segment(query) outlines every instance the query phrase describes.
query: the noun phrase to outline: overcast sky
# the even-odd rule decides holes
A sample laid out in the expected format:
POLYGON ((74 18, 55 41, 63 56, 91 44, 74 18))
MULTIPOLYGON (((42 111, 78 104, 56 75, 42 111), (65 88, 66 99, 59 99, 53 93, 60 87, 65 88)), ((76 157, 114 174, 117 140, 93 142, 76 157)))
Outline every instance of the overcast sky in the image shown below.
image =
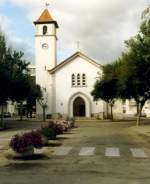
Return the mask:
POLYGON ((30 61, 34 63, 34 26, 32 22, 38 19, 45 7, 45 3, 47 2, 51 3, 49 9, 52 16, 59 24, 58 37, 58 58, 59 62, 68 57, 76 51, 77 51, 77 41, 80 41, 80 50, 84 53, 98 62, 104 64, 115 60, 121 53, 125 48, 124 44, 124 40, 128 39, 136 34, 139 28, 141 16, 142 11, 150 4, 150 0, 93 0, 88 2, 87 0, 43 0, 0 0, 0 22, 1 28, 5 33, 7 37, 9 42, 13 47, 24 51, 26 58, 30 61))

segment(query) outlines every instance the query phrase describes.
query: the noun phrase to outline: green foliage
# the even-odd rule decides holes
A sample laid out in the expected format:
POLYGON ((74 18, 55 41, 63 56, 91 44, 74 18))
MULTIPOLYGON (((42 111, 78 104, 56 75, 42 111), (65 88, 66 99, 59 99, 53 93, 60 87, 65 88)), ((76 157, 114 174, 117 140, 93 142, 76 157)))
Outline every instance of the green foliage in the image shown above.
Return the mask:
MULTIPOLYGON (((25 100, 29 99, 31 102, 31 97, 34 100, 41 95, 40 87, 35 85, 35 84, 32 79, 28 74, 28 67, 29 63, 26 62, 23 58, 23 54, 22 52, 14 51, 8 47, 7 48, 5 37, 1 32, 0 34, 0 82, 1 86, 0 91, 0 104, 2 107, 5 103, 6 105, 7 100, 18 101, 21 105, 25 100)), ((1 119, 1 122, 3 122, 3 119, 1 119)))
POLYGON ((137 104, 138 114, 138 118, 140 117, 142 109, 145 103, 150 97, 150 17, 150 6, 142 13, 142 20, 139 32, 138 31, 137 35, 125 42, 127 49, 126 53, 122 53, 121 57, 116 61, 111 64, 106 65, 104 68, 104 74, 103 78, 96 82, 92 94, 95 100, 102 99, 109 103, 118 98, 127 99, 134 99, 137 104))
POLYGON ((122 71, 121 75, 120 76, 120 84, 123 84, 124 88, 122 91, 123 93, 121 94, 125 94, 124 91, 128 91, 128 95, 130 98, 134 98, 138 105, 142 106, 140 107, 142 108, 145 103, 150 97, 150 20, 148 19, 143 19, 142 23, 141 24, 139 32, 136 36, 125 42, 128 49, 126 53, 122 55, 122 58, 121 58, 124 63, 123 67, 121 68, 126 68, 126 71, 122 71), (123 82, 122 79, 126 79, 123 82))
POLYGON ((42 128, 41 133, 46 137, 47 137, 48 140, 55 140, 56 138, 56 133, 54 129, 52 128, 44 127, 46 128, 42 128))
POLYGON ((27 110, 28 114, 30 112, 32 112, 33 108, 33 106, 37 105, 36 104, 36 99, 41 98, 42 94, 41 93, 40 86, 35 84, 36 83, 32 80, 30 80, 30 84, 31 86, 30 91, 26 100, 27 104, 27 110))
POLYGON ((13 51, 9 48, 7 48, 5 38, 3 34, 1 32, 0 34, 0 81, 1 85, 0 94, 0 103, 2 104, 6 102, 9 99, 18 101, 23 99, 24 100, 26 95, 29 88, 29 76, 27 76, 26 71, 27 71, 27 67, 29 63, 26 63, 23 59, 22 61, 23 53, 21 52, 13 51))
MULTIPOLYGON (((118 96, 118 82, 119 66, 120 66, 119 62, 115 62, 115 63, 105 65, 104 68, 103 73, 103 77, 98 80, 95 84, 94 89, 91 93, 92 97, 93 95, 94 100, 98 100, 101 99, 108 103, 110 105, 111 109, 111 118, 113 121, 113 112, 112 110, 115 100, 118 96)), ((108 116, 108 111, 107 114, 107 119, 109 115, 108 116)))
POLYGON ((52 115, 52 119, 58 119, 62 118, 62 115, 59 113, 53 113, 52 115))
POLYGON ((8 98, 10 83, 10 72, 8 72, 8 68, 7 63, 8 63, 8 59, 7 55, 8 56, 6 47, 6 43, 4 35, 0 35, 0 82, 1 86, 0 91, 0 105, 2 105, 6 103, 6 101, 8 98))

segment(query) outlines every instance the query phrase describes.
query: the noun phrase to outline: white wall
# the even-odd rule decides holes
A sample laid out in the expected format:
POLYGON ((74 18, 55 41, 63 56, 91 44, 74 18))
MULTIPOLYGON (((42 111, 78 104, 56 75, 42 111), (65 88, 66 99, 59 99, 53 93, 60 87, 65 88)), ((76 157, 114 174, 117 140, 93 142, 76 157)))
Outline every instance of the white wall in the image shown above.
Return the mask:
MULTIPOLYGON (((56 66, 57 59, 56 56, 56 50, 57 52, 56 45, 57 40, 56 35, 56 29, 55 24, 36 24, 35 31, 35 52, 36 70, 36 84, 38 84, 40 85, 42 89, 46 89, 46 92, 48 96, 48 103, 47 101, 48 108, 46 109, 46 113, 48 114, 52 112, 52 91, 53 87, 52 78, 48 72, 48 71, 56 66), (48 29, 46 35, 43 35, 43 26, 45 26, 46 25, 48 29), (47 48, 43 49, 42 46, 43 44, 47 44, 48 46, 47 48)), ((37 114, 42 114, 42 110, 41 106, 37 103, 37 114)))
POLYGON ((56 103, 56 107, 55 111, 60 113, 63 114, 68 114, 69 112, 69 100, 76 94, 80 92, 83 95, 85 95, 85 97, 89 102, 91 105, 90 110, 90 114, 93 113, 103 112, 103 102, 101 101, 96 104, 96 102, 93 102, 93 98, 90 93, 91 93, 92 90, 98 76, 98 72, 102 72, 99 68, 80 57, 77 57, 77 58, 66 65, 60 69, 54 74, 52 75, 55 75, 56 91, 55 99, 56 103), (72 87, 72 83, 71 80, 72 74, 73 74, 77 75, 78 73, 81 74, 85 73, 86 75, 87 87, 72 87))

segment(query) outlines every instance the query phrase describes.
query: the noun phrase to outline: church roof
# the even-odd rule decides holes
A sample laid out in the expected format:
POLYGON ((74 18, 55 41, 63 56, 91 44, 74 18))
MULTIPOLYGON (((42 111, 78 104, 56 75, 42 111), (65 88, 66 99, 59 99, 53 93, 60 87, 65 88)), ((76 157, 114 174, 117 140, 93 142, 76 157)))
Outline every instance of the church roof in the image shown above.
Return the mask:
POLYGON ((49 23, 54 23, 58 29, 58 25, 57 22, 53 19, 48 10, 49 9, 45 9, 37 21, 34 22, 34 24, 38 24, 49 23))
POLYGON ((49 70, 50 73, 54 73, 58 70, 62 68, 64 66, 71 62, 73 60, 77 58, 78 57, 80 57, 84 59, 88 62, 99 68, 102 68, 103 66, 99 64, 92 59, 80 52, 77 52, 65 60, 55 67, 53 69, 49 70))

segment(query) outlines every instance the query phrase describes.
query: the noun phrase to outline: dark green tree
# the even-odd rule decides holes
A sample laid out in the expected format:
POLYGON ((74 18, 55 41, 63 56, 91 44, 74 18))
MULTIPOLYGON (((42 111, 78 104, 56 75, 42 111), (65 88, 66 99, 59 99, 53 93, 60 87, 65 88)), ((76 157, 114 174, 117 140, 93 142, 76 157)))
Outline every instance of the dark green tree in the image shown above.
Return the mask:
POLYGON ((117 97, 117 90, 118 72, 118 64, 116 61, 115 63, 109 64, 108 63, 105 67, 104 65, 103 76, 103 77, 98 80, 95 84, 94 89, 91 93, 92 97, 93 95, 94 100, 98 100, 101 99, 105 101, 107 106, 107 118, 109 118, 109 110, 108 105, 109 105, 111 110, 110 117, 112 121, 113 119, 113 108, 115 101, 117 97))
POLYGON ((41 99, 42 97, 42 93, 39 85, 36 85, 34 81, 31 81, 31 86, 29 94, 26 101, 27 103, 27 118, 29 114, 31 119, 32 115, 33 107, 36 106, 36 100, 41 99))
POLYGON ((0 126, 3 127, 4 127, 3 116, 3 108, 4 106, 7 102, 9 96, 10 88, 10 84, 11 80, 10 73, 8 69, 8 64, 7 66, 8 60, 8 51, 6 47, 6 42, 5 37, 1 32, 0 34, 0 85, 1 83, 0 92, 0 103, 1 109, 0 118, 1 118, 0 122, 0 126))
POLYGON ((147 15, 149 12, 147 11, 146 15, 144 12, 144 19, 142 19, 142 21, 139 32, 136 36, 125 42, 128 49, 127 53, 123 53, 121 58, 122 62, 121 72, 119 78, 119 80, 120 94, 122 98, 133 99, 136 101, 137 107, 137 126, 138 124, 139 126, 140 122, 141 113, 146 101, 150 99, 150 20, 149 20, 147 15))
POLYGON ((23 116, 23 104, 26 100, 29 95, 31 89, 30 82, 31 78, 30 80, 30 76, 22 74, 20 74, 16 75, 13 79, 12 84, 11 88, 12 86, 11 96, 11 100, 18 102, 20 105, 20 120, 22 120, 23 116))
POLYGON ((3 126, 4 125, 3 120, 3 107, 6 103, 7 105, 7 100, 11 100, 20 103, 21 117, 22 120, 22 110, 23 102, 27 100, 30 96, 30 101, 33 93, 33 91, 35 95, 36 87, 35 83, 33 86, 32 78, 29 76, 28 71, 28 67, 29 63, 26 62, 23 58, 23 54, 22 52, 14 51, 7 46, 6 43, 5 37, 1 32, 0 35, 0 82, 1 86, 0 91, 0 97, 1 115, 1 126, 3 126))
POLYGON ((126 99, 134 99, 137 104, 137 126, 140 122, 141 113, 146 101, 150 99, 150 17, 150 6, 142 13, 142 22, 138 34, 127 41, 125 43, 127 47, 127 51, 115 62, 111 64, 106 65, 104 68, 104 75, 102 79, 97 82, 93 91, 92 94, 96 99, 100 98, 105 100, 109 102, 108 99, 112 100, 117 98, 126 99))

